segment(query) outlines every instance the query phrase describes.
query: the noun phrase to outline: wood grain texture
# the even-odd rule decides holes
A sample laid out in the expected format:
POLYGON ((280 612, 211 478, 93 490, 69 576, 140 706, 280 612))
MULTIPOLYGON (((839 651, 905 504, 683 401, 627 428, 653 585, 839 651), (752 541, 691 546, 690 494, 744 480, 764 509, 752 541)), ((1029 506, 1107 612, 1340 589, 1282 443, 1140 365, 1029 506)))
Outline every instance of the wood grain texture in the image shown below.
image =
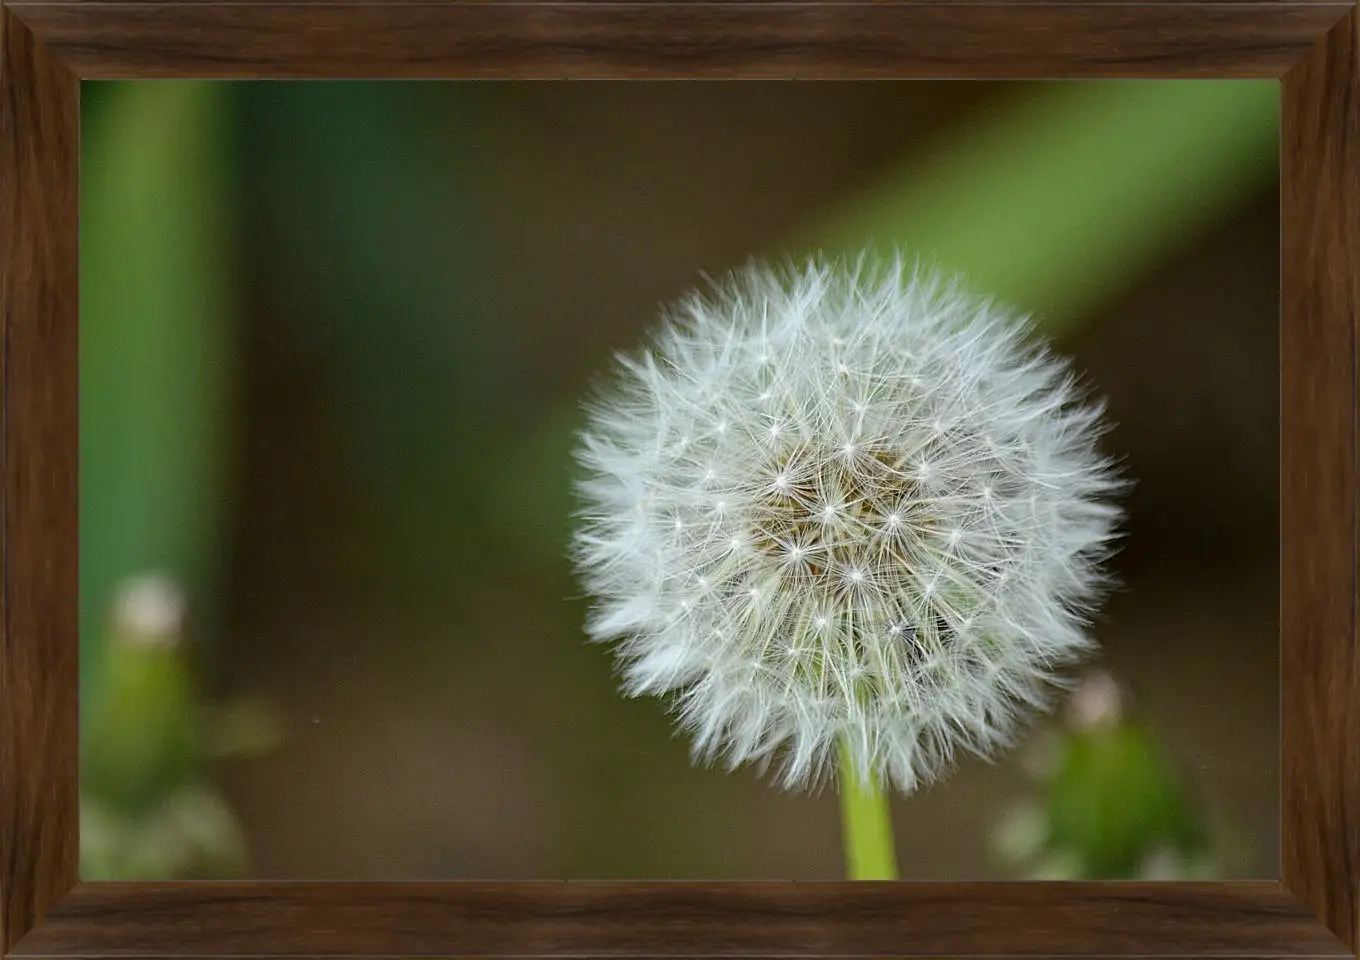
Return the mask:
POLYGON ((1354 11, 1284 77, 1282 142, 1283 284, 1282 387, 1282 628, 1282 753, 1282 881, 1354 948, 1360 943, 1360 652, 1357 646, 1357 504, 1357 371, 1360 367, 1356 332, 1360 311, 1360 62, 1354 11))
POLYGON ((277 2, 264 6, 201 2, 182 3, 28 3, 10 8, 82 77, 552 77, 988 77, 1278 77, 1345 14, 1346 5, 1299 3, 1102 5, 1003 2, 950 5, 919 2, 794 3, 678 2, 336 4, 277 2))
POLYGON ((1360 216, 1356 16, 1351 5, 1264 0, 1067 4, 963 0, 635 2, 362 2, 28 2, 0 3, 0 398, 0 947, 19 957, 443 956, 957 956, 1334 957, 1351 955, 1360 936, 1360 659, 1357 655, 1357 401, 1360 216), (76 806, 76 77, 795 76, 853 77, 1272 76, 1284 76, 1282 416, 1284 866, 1282 883, 1140 884, 389 884, 107 884, 76 887, 76 806))
POLYGON ((5 950, 76 882, 77 840, 77 487, 77 302, 77 161, 78 81, 9 11, 0 9, 0 286, 0 538, 0 830, 0 949, 5 950))
MULTIPOLYGON (((364 5, 384 7, 409 7, 429 5, 474 4, 485 7, 539 5, 591 7, 600 5, 602 0, 360 0, 364 5)), ((1083 5, 1169 7, 1216 5, 1280 7, 1283 0, 1088 0, 1083 5)), ((1074 6, 1073 0, 878 0, 877 5, 983 6, 1002 5, 1036 7, 1046 6, 1067 7, 1074 6)), ((686 6, 759 6, 772 8, 791 5, 810 6, 863 5, 866 0, 692 0, 686 6)), ((138 0, 140 5, 169 7, 189 3, 212 3, 220 0, 138 0)), ((1285 3, 1324 5, 1343 9, 1350 5, 1342 0, 1284 0, 1285 3)), ((8 5, 18 7, 53 4, 54 0, 8 0, 8 5)), ((632 5, 675 5, 681 0, 623 0, 632 5)), ((275 0, 228 0, 234 5, 275 6, 275 0)), ((56 2, 76 2, 82 5, 113 3, 127 4, 127 0, 56 0, 56 2)), ((289 0, 296 5, 334 5, 338 0, 289 0)))
POLYGON ((1349 955, 1345 947, 1275 883, 1094 884, 620 883, 532 883, 100 884, 82 886, 12 953, 13 958, 174 956, 364 956, 776 957, 1076 956, 1333 957, 1349 955))

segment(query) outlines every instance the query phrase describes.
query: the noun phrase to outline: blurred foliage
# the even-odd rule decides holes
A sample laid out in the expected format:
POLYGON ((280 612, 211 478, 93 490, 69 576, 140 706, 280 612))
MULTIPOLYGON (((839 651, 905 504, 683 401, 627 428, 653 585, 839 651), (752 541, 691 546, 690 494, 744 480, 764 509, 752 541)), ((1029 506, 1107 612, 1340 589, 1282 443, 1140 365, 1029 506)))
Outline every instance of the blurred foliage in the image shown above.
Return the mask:
POLYGON ((1108 674, 1096 673, 1087 678, 1073 695, 1064 726, 1031 752, 1031 768, 1036 776, 1038 796, 1015 807, 1000 822, 992 838, 997 856, 1031 879, 1193 879, 1220 876, 1220 865, 1213 849, 1207 815, 1153 730, 1127 710, 1126 696, 1108 674))
MULTIPOLYGON (((209 776, 213 759, 257 755, 277 746, 276 726, 259 705, 246 704, 251 737, 224 737, 221 716, 204 710, 185 644, 185 600, 176 582, 162 574, 131 578, 120 587, 108 624, 103 680, 92 696, 81 741, 81 874, 84 879, 167 879, 245 876, 249 864, 243 831, 209 776)), ((238 706, 225 715, 241 713, 238 706)))
POLYGON ((124 588, 109 624, 109 641, 104 657, 102 682, 90 698, 81 743, 81 789, 119 811, 134 817, 145 813, 163 797, 182 786, 202 769, 204 740, 195 682, 183 640, 182 601, 177 588, 163 576, 134 580, 124 588))
POLYGON ((952 131, 798 234, 793 246, 853 252, 867 243, 902 246, 966 276, 974 287, 1034 313, 1050 337, 1078 318, 1090 315, 1276 175, 1278 169, 1279 85, 1273 81, 1134 81, 1024 83, 1009 108, 952 131))
POLYGON ((129 816, 93 797, 82 796, 80 815, 80 875, 83 881, 114 880, 228 879, 249 877, 250 869, 244 831, 219 793, 205 782, 189 782, 171 792, 140 817, 129 816))

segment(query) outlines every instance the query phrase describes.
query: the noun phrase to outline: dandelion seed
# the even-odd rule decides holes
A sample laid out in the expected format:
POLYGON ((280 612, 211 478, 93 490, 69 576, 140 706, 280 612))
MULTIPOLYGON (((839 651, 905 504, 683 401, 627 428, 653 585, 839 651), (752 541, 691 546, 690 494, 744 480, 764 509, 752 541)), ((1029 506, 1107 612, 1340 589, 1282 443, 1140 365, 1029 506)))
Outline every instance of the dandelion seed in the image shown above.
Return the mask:
POLYGON ((1121 512, 1110 501, 1124 486, 1097 447, 1101 411, 1080 396, 1066 363, 1032 340, 1022 317, 898 259, 879 265, 812 261, 801 269, 752 266, 671 308, 648 353, 624 362, 616 382, 594 403, 576 455, 586 474, 573 552, 580 576, 596 600, 586 627, 593 640, 614 643, 626 694, 667 696, 699 759, 737 764, 780 759, 784 787, 813 787, 838 768, 840 743, 855 766, 907 793, 939 777, 963 751, 988 756, 1011 744, 1023 719, 1045 706, 1061 670, 1094 650, 1084 624, 1107 584, 1103 571, 1121 512), (642 492, 642 521, 619 511, 642 492), (657 438, 680 434, 690 442, 669 447, 657 438))

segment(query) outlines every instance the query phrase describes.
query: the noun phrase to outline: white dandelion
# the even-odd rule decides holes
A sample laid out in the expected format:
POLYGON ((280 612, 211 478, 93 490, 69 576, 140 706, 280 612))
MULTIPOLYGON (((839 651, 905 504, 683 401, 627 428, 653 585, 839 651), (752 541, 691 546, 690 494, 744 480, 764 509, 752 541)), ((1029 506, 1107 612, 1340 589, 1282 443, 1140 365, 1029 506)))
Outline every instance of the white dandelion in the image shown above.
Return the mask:
POLYGON ((586 625, 592 640, 614 643, 625 694, 668 697, 697 760, 780 765, 785 788, 815 787, 836 768, 839 745, 865 781, 909 793, 944 774, 961 751, 988 757, 1012 743, 1021 720, 1046 707, 1066 668, 1094 650, 1086 623, 1107 582, 1102 572, 1121 513, 1111 501, 1123 484, 1097 448, 1102 407, 1085 399, 1066 363, 1030 339, 1025 318, 899 258, 876 264, 863 257, 851 264, 815 259, 802 268, 752 265, 669 309, 650 348, 619 359, 619 374, 594 402, 576 454, 585 472, 573 552, 583 582, 597 600, 586 625))

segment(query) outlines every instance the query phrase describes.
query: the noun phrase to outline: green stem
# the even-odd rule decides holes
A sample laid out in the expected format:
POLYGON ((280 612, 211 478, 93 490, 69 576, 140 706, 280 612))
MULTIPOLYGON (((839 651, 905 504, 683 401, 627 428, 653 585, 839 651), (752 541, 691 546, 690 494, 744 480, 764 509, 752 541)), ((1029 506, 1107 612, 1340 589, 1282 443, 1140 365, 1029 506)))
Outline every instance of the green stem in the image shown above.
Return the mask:
POLYGON ((230 476, 236 354, 233 258, 239 225, 232 165, 238 86, 217 81, 140 81, 83 83, 81 99, 97 106, 82 126, 79 243, 79 484, 80 690, 84 706, 102 683, 110 607, 121 584, 129 577, 162 570, 185 588, 199 654, 216 653, 217 564, 230 476))
POLYGON ((854 880, 890 880, 898 878, 898 872, 888 796, 874 784, 862 782, 851 752, 843 741, 840 752, 840 799, 843 839, 846 857, 848 878, 854 880))

